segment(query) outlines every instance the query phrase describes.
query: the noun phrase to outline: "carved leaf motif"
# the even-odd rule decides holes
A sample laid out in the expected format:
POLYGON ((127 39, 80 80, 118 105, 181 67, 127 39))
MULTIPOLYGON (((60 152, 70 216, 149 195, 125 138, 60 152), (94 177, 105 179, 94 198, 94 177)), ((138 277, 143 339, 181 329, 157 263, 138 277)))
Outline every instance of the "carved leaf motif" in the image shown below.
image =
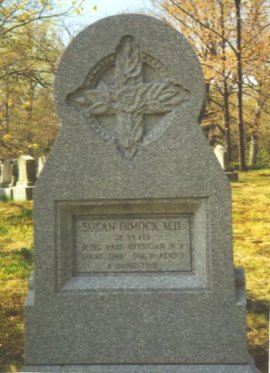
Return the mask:
POLYGON ((143 125, 143 115, 139 113, 133 113, 132 116, 132 122, 131 135, 132 141, 138 143, 141 141, 143 134, 144 130, 143 125))
POLYGON ((118 135, 116 136, 117 140, 117 146, 118 150, 122 153, 123 157, 128 159, 132 158, 137 151, 139 143, 142 138, 143 132, 143 128, 142 123, 143 115, 134 113, 133 114, 122 112, 118 119, 119 121, 119 127, 120 129, 118 135))
MULTIPOLYGON (((89 125, 94 129, 96 133, 106 141, 110 141, 116 144, 117 148, 122 154, 124 158, 130 159, 137 152, 139 144, 147 144, 162 134, 169 124, 169 118, 179 104, 189 99, 190 92, 181 86, 168 81, 162 82, 143 82, 143 73, 144 60, 141 56, 139 47, 132 36, 126 35, 120 41, 116 49, 115 58, 115 85, 107 85, 97 77, 99 84, 95 89, 89 86, 87 82, 81 87, 66 97, 66 103, 81 111, 82 115, 89 125), (149 130, 144 130, 144 115, 163 114, 166 120, 160 120, 149 130), (102 117, 105 115, 114 115, 115 119, 110 124, 102 117)), ((102 63, 102 72, 105 69, 102 63)))
POLYGON ((134 128, 133 133, 133 138, 135 142, 139 142, 141 139, 143 134, 143 130, 142 121, 140 121, 140 124, 136 127, 134 128))
POLYGON ((97 88, 93 89, 86 87, 82 87, 78 89, 74 92, 68 95, 66 101, 68 105, 73 106, 78 108, 81 107, 86 109, 86 111, 96 115, 106 113, 112 113, 111 96, 109 89, 103 81, 101 81, 97 88))
POLYGON ((126 86, 120 89, 119 90, 113 105, 115 111, 123 111, 133 113, 137 112, 142 113, 165 113, 173 109, 177 105, 189 98, 189 92, 179 85, 175 85, 171 83, 141 83, 134 86, 126 86))
POLYGON ((130 159, 134 156, 138 149, 138 144, 134 143, 135 142, 130 142, 128 138, 125 139, 126 142, 123 141, 123 138, 119 137, 116 143, 118 151, 122 154, 123 158, 128 159, 130 159))
POLYGON ((167 112, 171 110, 182 102, 188 100, 189 96, 189 92, 179 85, 176 85, 172 83, 154 83, 152 84, 143 84, 141 89, 139 90, 140 98, 139 97, 140 103, 138 110, 146 114, 149 113, 163 113, 167 112))
POLYGON ((143 66, 140 54, 139 46, 135 42, 134 38, 129 35, 125 35, 121 40, 116 50, 116 64, 115 68, 116 80, 117 84, 119 87, 123 86, 127 84, 132 85, 138 82, 142 82, 142 68, 143 66))

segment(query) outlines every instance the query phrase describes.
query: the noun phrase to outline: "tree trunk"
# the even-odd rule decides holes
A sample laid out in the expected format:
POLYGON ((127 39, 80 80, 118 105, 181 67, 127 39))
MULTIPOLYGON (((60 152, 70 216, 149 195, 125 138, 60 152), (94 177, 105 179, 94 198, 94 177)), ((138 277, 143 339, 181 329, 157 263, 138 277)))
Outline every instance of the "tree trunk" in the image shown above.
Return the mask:
POLYGON ((238 102, 238 141, 239 163, 239 169, 243 171, 247 170, 245 159, 245 135, 244 131, 243 112, 243 83, 242 78, 243 80, 242 73, 242 52, 241 23, 241 0, 235 0, 236 9, 237 23, 237 55, 236 53, 237 61, 237 82, 238 90, 237 94, 238 102))
POLYGON ((263 108, 267 99, 266 95, 263 100, 259 99, 257 102, 255 113, 255 117, 252 134, 251 135, 249 150, 249 166, 253 166, 257 163, 257 159, 259 148, 260 131, 259 128, 260 120, 263 108))
POLYGON ((259 134, 254 132, 251 136, 250 142, 249 153, 249 165, 252 166, 256 165, 257 161, 257 159, 259 148, 259 134))
POLYGON ((222 39, 221 43, 222 51, 222 63, 223 85, 223 99, 224 101, 223 108, 225 135, 225 145, 227 156, 227 161, 229 165, 231 161, 231 143, 230 122, 229 99, 228 81, 226 80, 228 79, 226 69, 226 42, 225 35, 224 12, 224 7, 223 0, 219 2, 220 6, 221 14, 220 20, 222 32, 222 39))
POLYGON ((229 165, 231 161, 232 160, 231 147, 231 141, 230 122, 229 102, 229 97, 227 84, 226 80, 227 80, 225 77, 224 84, 224 117, 225 137, 225 145, 227 154, 227 158, 229 165))

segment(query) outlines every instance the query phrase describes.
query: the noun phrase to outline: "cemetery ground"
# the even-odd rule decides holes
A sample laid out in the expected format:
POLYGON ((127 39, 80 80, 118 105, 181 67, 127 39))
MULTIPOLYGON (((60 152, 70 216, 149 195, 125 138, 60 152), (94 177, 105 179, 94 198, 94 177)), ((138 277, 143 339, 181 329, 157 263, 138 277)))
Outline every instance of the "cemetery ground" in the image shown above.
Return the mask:
MULTIPOLYGON (((270 188, 270 169, 266 170, 252 171, 240 174, 240 182, 232 184, 233 196, 233 228, 235 265, 244 267, 246 272, 247 301, 248 315, 248 333, 249 351, 255 359, 257 365, 263 373, 267 372, 268 321, 270 286, 269 278, 270 274, 270 188)), ((1 201, 0 206, 0 341, 0 371, 15 372, 21 368, 23 363, 23 306, 27 290, 27 279, 32 269, 33 264, 32 241, 32 202, 23 202, 1 201)))

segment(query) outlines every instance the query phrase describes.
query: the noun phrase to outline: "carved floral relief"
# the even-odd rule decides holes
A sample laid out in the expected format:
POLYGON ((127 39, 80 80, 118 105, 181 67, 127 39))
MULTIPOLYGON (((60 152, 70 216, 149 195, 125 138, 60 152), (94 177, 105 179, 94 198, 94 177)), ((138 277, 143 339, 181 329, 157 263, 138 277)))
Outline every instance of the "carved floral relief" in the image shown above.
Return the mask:
MULTIPOLYGON (((145 81, 144 74, 147 64, 147 55, 140 51, 140 47, 136 43, 134 37, 125 34, 120 41, 115 51, 115 55, 103 60, 91 71, 84 84, 75 91, 67 96, 66 100, 67 104, 77 109, 84 119, 95 131, 100 136, 106 141, 112 141, 125 159, 131 159, 136 153, 140 145, 146 145, 160 136, 170 123, 171 117, 180 104, 189 99, 190 92, 179 84, 171 82, 167 77, 153 81, 145 81), (114 70, 113 84, 107 83, 103 79, 104 72, 113 66, 114 70), (146 122, 147 115, 154 118, 154 125, 147 129, 146 122), (113 118, 110 126, 104 124, 105 117, 113 118)), ((163 75, 165 70, 157 60, 148 56, 148 61, 152 62, 152 70, 156 70, 157 75, 163 75), (158 70, 162 70, 161 74, 158 74, 158 70)))

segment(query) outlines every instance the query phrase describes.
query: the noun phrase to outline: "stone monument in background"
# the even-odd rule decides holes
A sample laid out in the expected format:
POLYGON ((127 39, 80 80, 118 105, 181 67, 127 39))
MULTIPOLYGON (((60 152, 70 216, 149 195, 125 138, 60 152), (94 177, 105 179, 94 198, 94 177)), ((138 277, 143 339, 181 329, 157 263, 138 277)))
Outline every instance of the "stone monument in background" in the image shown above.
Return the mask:
POLYGON ((1 197, 11 198, 12 192, 11 194, 12 176, 12 164, 9 160, 5 160, 0 162, 0 197, 3 196, 1 197))
POLYGON ((56 102, 62 122, 62 127, 36 186, 35 197, 35 274, 30 286, 25 306, 25 371, 33 372, 144 373, 247 373, 256 372, 247 351, 244 284, 244 272, 233 268, 231 225, 231 199, 229 182, 219 165, 197 122, 203 103, 205 91, 200 65, 191 47, 182 35, 171 27, 154 18, 131 14, 106 18, 88 27, 75 38, 64 53, 56 78, 56 102))
POLYGON ((38 178, 43 169, 46 162, 46 158, 48 158, 44 155, 38 157, 37 166, 37 176, 38 178))
POLYGON ((34 186, 36 179, 36 164, 35 160, 32 156, 28 155, 21 155, 18 159, 18 179, 15 186, 12 188, 13 200, 32 200, 34 186))
POLYGON ((228 159, 228 154, 225 147, 219 144, 217 144, 214 148, 213 150, 216 157, 221 167, 224 171, 230 181, 238 181, 238 173, 230 169, 230 165, 228 159))
POLYGON ((219 144, 217 144, 214 148, 214 153, 217 158, 218 161, 222 169, 225 171, 229 169, 229 165, 227 153, 225 147, 219 144))

